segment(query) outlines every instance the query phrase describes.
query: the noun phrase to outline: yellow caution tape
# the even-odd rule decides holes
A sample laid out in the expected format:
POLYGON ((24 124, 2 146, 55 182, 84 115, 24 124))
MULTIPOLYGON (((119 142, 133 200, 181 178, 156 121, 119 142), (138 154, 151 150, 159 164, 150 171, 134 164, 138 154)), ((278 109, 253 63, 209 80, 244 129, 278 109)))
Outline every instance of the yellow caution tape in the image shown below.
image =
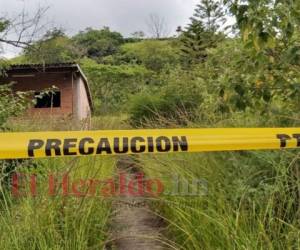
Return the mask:
POLYGON ((234 150, 250 150, 269 149, 292 148, 300 147, 300 128, 217 128, 215 129, 166 129, 144 130, 124 130, 92 131, 44 132, 4 133, 0 133, 0 159, 32 158, 74 156, 95 155, 116 155, 131 154, 154 153, 187 152, 225 151, 234 150))

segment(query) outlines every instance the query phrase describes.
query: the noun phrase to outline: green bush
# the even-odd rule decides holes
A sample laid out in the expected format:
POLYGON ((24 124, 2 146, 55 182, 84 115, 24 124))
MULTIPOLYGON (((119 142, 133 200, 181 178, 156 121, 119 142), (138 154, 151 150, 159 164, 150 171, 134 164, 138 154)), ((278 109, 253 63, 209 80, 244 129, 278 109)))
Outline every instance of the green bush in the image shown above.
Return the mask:
POLYGON ((147 69, 159 72, 167 66, 172 65, 176 65, 179 61, 179 55, 178 57, 179 52, 175 45, 170 41, 148 40, 135 43, 128 43, 121 46, 121 57, 123 61, 131 63, 136 63, 144 65, 147 69))
POLYGON ((201 93, 201 88, 194 82, 187 83, 183 81, 178 81, 172 82, 173 76, 169 76, 170 83, 161 87, 158 91, 152 92, 148 92, 146 91, 133 97, 129 108, 130 122, 132 126, 140 126, 152 121, 153 122, 161 124, 167 124, 169 123, 181 125, 186 125, 187 121, 191 121, 195 120, 197 116, 196 114, 199 107, 203 100, 201 93))
MULTIPOLYGON (((12 84, 4 84, 7 82, 0 82, 0 132, 3 131, 8 130, 7 121, 10 117, 15 117, 21 114, 31 105, 32 105, 32 101, 28 97, 29 93, 23 92, 18 92, 14 93, 12 89, 12 84)), ((23 164, 29 166, 30 161, 16 160, 0 160, 0 188, 6 187, 9 183, 11 175, 15 170, 23 164)), ((4 75, 4 73, 8 66, 4 63, 0 62, 0 77, 2 70, 4 75)))
POLYGON ((97 64, 94 60, 90 59, 85 59, 81 61, 81 65, 89 80, 93 97, 95 114, 97 115, 101 114, 105 114, 114 112, 118 112, 124 109, 127 104, 129 96, 141 91, 141 90, 145 84, 144 83, 149 75, 149 71, 142 66, 138 65, 121 65, 119 66, 115 65, 97 64))
POLYGON ((0 81, 0 130, 2 130, 5 123, 9 117, 16 116, 20 115, 23 111, 27 109, 32 102, 28 99, 28 93, 24 92, 18 92, 14 93, 11 88, 11 85, 3 84, 2 86, 0 81))
POLYGON ((111 55, 117 52, 121 44, 123 44, 124 40, 123 36, 118 32, 111 31, 108 26, 101 29, 97 30, 91 28, 87 28, 86 30, 80 32, 72 38, 73 41, 77 46, 86 51, 85 55, 92 59, 98 60, 103 57, 111 55))
POLYGON ((57 63, 68 62, 72 61, 77 60, 83 55, 85 51, 78 46, 63 32, 59 29, 55 29, 51 31, 48 31, 44 37, 40 40, 25 49, 23 55, 12 61, 18 63, 37 63, 41 64, 46 63, 57 63))

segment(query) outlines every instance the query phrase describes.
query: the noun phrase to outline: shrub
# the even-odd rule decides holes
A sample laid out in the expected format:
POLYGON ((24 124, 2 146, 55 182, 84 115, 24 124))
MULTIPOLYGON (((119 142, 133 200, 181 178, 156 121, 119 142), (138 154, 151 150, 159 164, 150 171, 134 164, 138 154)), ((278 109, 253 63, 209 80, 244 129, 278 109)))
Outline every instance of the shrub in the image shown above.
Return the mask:
POLYGON ((196 82, 191 81, 187 83, 183 78, 186 76, 184 75, 178 80, 172 81, 177 77, 172 74, 167 79, 168 84, 161 87, 158 91, 152 92, 148 92, 146 91, 133 97, 131 101, 131 105, 129 108, 130 121, 131 125, 136 126, 144 125, 150 121, 161 124, 163 123, 167 124, 169 123, 181 125, 186 125, 187 121, 191 121, 195 120, 197 116, 196 114, 203 99, 200 86, 198 86, 196 82))
POLYGON ((28 99, 28 93, 24 92, 20 92, 14 93, 11 89, 11 85, 0 85, 0 130, 4 128, 3 127, 5 123, 9 117, 16 116, 23 112, 32 102, 28 99))
POLYGON ((93 96, 95 111, 95 115, 101 114, 105 114, 113 112, 120 111, 122 107, 126 106, 127 101, 130 94, 135 94, 143 88, 144 82, 147 78, 150 72, 142 66, 138 65, 112 65, 98 64, 93 60, 89 59, 81 60, 81 65, 89 80, 93 96))
POLYGON ((73 37, 73 41, 77 46, 86 51, 86 55, 90 58, 97 59, 97 60, 105 56, 112 55, 118 51, 120 45, 124 42, 124 38, 120 33, 112 31, 107 27, 103 27, 102 29, 96 30, 91 28, 87 28, 86 30, 80 32, 73 37))
MULTIPOLYGON (((2 85, 0 81, 0 131, 6 130, 8 129, 6 125, 7 120, 11 117, 19 115, 32 103, 28 98, 28 93, 20 92, 14 93, 11 88, 11 84, 3 84, 2 85)), ((9 183, 10 176, 16 168, 22 165, 23 160, 0 160, 0 184, 1 188, 9 183)), ((5 71, 5 68, 2 69, 5 71)), ((26 161, 29 162, 31 161, 26 161)))
POLYGON ((171 41, 162 41, 150 40, 140 41, 142 42, 124 44, 121 48, 121 53, 123 60, 127 62, 136 63, 144 65, 147 69, 159 72, 164 68, 169 65, 176 65, 179 61, 178 50, 175 45, 173 45, 171 41))

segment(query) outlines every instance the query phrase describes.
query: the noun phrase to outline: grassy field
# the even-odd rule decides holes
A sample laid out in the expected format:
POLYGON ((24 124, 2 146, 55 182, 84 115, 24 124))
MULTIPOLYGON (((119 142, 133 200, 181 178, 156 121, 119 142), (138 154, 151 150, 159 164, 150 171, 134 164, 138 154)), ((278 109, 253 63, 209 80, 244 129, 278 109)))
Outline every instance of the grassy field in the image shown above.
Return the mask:
MULTIPOLYGON (((299 204, 300 188, 299 152, 295 150, 277 151, 266 150, 260 151, 222 152, 214 153, 186 153, 162 155, 147 155, 140 157, 141 166, 149 178, 158 178, 164 181, 165 190, 170 191, 174 184, 174 178, 179 179, 179 191, 185 188, 184 180, 187 182, 191 191, 198 191, 198 195, 187 195, 183 193, 172 195, 162 195, 156 198, 153 208, 167 223, 166 234, 168 239, 172 241, 175 248, 182 249, 300 249, 300 231, 299 227, 300 219, 300 208, 299 204)), ((244 114, 237 114, 229 120, 220 120, 209 127, 246 127, 244 126, 254 127, 275 126, 278 122, 275 117, 269 122, 256 117, 249 117, 244 114)), ((208 123, 202 121, 197 124, 193 123, 188 125, 194 127, 205 127, 208 123)), ((298 126, 298 120, 292 126, 298 126)))
MULTIPOLYGON (((33 197, 30 190, 29 177, 26 179, 25 190, 22 189, 22 195, 17 197, 12 194, 12 187, 8 186, 2 185, 0 204, 1 208, 0 225, 1 236, 0 237, 0 249, 96 249, 102 249, 107 241, 110 237, 110 217, 112 212, 111 203, 111 199, 99 195, 95 197, 87 197, 89 196, 78 197, 72 193, 72 180, 87 180, 91 179, 102 180, 114 176, 115 171, 116 157, 84 157, 82 158, 46 159, 22 162, 14 171, 29 176, 35 175, 37 182, 37 195, 33 197), (55 176, 57 183, 57 188, 58 192, 56 196, 49 195, 49 175, 55 176), (69 189, 70 195, 63 196, 62 183, 63 176, 68 173, 70 185, 69 189)), ((59 126, 59 130, 70 129, 76 129, 72 124, 66 123, 62 126, 55 124, 51 127, 42 122, 27 124, 20 121, 11 124, 11 128, 15 131, 38 131, 55 129, 59 126)), ((122 125, 119 118, 94 118, 92 129, 120 128, 122 125)))
MULTIPOLYGON (((124 29, 119 25, 100 27, 101 23, 91 23, 91 27, 73 27, 72 32, 59 23, 53 29, 42 23, 48 20, 47 8, 37 5, 37 13, 20 9, 20 13, 4 13, 0 18, 0 131, 54 131, 175 128, 300 127, 300 1, 214 0, 178 1, 157 2, 158 13, 153 13, 148 16, 125 10, 125 5, 120 5, 122 13, 142 18, 139 23, 146 22, 148 31, 138 31, 131 34, 123 34, 114 28, 124 29), (165 8, 172 12, 172 6, 186 1, 186 7, 192 8, 191 2, 195 2, 194 13, 183 23, 176 22, 177 29, 169 32, 167 16, 163 15, 165 8), (84 89, 76 88, 77 81, 73 81, 79 74, 72 70, 72 81, 68 80, 71 73, 70 62, 78 64, 86 76, 84 89), (27 108, 42 106, 52 109, 44 109, 49 119, 42 115, 34 120, 27 108), (75 118, 82 111, 90 110, 93 117, 82 122, 75 118), (6 59, 7 46, 18 47, 16 58, 6 59), (72 86, 61 88, 54 87, 62 76, 72 86), (67 117, 55 117, 52 108, 58 107, 67 117), (61 92, 62 101, 58 106, 55 97, 57 91, 61 92), (84 92, 88 92, 90 108, 85 106, 84 92), (59 79, 51 73, 63 73, 59 79), (10 64, 20 64, 10 71, 10 64), (25 85, 25 76, 31 84, 25 85), (44 104, 39 106, 39 97, 44 104), (34 64, 29 67, 22 64, 34 64)), ((132 156, 126 163, 127 157, 94 157, 47 159, 24 161, 0 161, 0 249, 114 249, 119 238, 126 239, 144 237, 138 225, 148 224, 145 230, 148 238, 163 241, 170 249, 213 250, 300 249, 300 150, 264 150, 233 152, 158 154, 132 156), (49 195, 49 175, 54 174, 61 183, 66 173, 74 180, 117 178, 116 173, 124 171, 131 175, 141 170, 146 178, 160 180, 166 190, 162 194, 142 197, 140 203, 128 196, 120 209, 116 208, 118 201, 105 197, 90 197, 78 194, 64 195, 62 190, 55 196, 49 195), (30 186, 26 185, 28 196, 13 197, 10 180, 15 172, 25 173, 38 179, 38 194, 32 198, 30 186), (157 221, 148 216, 140 216, 134 209, 129 217, 124 205, 136 206, 160 217, 157 221), (128 234, 120 235, 115 220, 119 211, 126 211, 121 216, 128 234), (153 231, 159 234, 153 238, 153 231), (174 183, 178 184, 175 191, 174 183)), ((99 1, 86 1, 95 11, 99 1)), ((121 22, 129 27, 130 18, 121 22)), ((76 8, 77 1, 73 1, 72 10, 76 8)), ((147 182, 137 186, 147 187, 147 182)), ((294 139, 298 139, 298 134, 293 134, 294 139)), ((106 10, 106 3, 100 4, 106 10)), ((136 136, 137 145, 141 140, 136 136)))
MULTIPOLYGON (((175 178, 188 181, 190 190, 199 190, 199 182, 192 182, 199 179, 206 187, 200 193, 192 195, 179 193, 172 195, 165 194, 149 199, 154 212, 164 219, 166 243, 176 249, 300 249, 300 232, 299 228, 300 210, 299 203, 300 191, 299 152, 291 150, 289 151, 261 151, 206 153, 186 153, 162 155, 145 155, 139 157, 140 166, 148 178, 159 178, 163 183, 166 190, 171 190, 175 178)), ((102 249, 106 242, 111 240, 110 225, 112 213, 111 200, 106 198, 64 196, 60 195, 53 197, 48 196, 48 176, 53 173, 61 179, 63 174, 68 172, 71 179, 100 179, 111 178, 115 173, 116 157, 85 157, 81 158, 45 159, 30 162, 31 167, 27 167, 25 162, 18 171, 37 175, 39 194, 35 196, 13 197, 7 188, 2 189, 0 229, 1 233, 0 249, 102 249)), ((106 117, 93 117, 93 129, 114 129, 129 128, 126 122, 126 117, 106 117)), ((221 121, 214 126, 242 126, 249 121, 237 117, 230 120, 221 121)), ((261 121, 249 118, 250 126, 258 126, 261 121)), ((192 123, 187 126, 196 127, 201 125, 192 123)))
POLYGON ((173 196, 167 195, 159 197, 156 201, 161 205, 154 208, 168 223, 167 232, 168 238, 173 240, 175 247, 181 249, 300 249, 299 234, 299 194, 298 155, 294 152, 239 152, 233 153, 183 154, 178 155, 156 156, 143 157, 141 164, 149 177, 162 179, 166 184, 168 190, 172 176, 176 175, 189 181, 190 188, 195 191, 200 188, 193 185, 192 179, 206 180, 207 186, 207 192, 202 192, 197 196, 177 195, 173 196))
POLYGON ((69 172, 69 179, 101 179, 112 176, 114 170, 115 160, 111 158, 98 158, 91 157, 79 159, 53 160, 54 159, 36 161, 37 168, 24 168, 17 170, 23 173, 31 174, 35 174, 37 179, 37 195, 32 197, 30 191, 26 192, 25 196, 15 197, 8 190, 2 192, 0 226, 1 235, 0 246, 1 249, 101 249, 109 236, 108 224, 111 212, 111 205, 109 199, 98 197, 77 197, 73 195, 63 196, 60 191, 55 197, 49 196, 48 176, 52 174, 61 181, 63 173, 69 172))

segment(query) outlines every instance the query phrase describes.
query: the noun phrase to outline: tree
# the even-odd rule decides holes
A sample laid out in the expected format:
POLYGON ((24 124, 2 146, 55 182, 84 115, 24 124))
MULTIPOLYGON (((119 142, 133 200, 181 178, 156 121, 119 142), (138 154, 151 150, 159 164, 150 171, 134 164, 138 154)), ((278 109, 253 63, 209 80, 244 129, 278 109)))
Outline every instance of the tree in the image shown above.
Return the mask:
POLYGON ((118 51, 120 45, 124 43, 124 38, 120 33, 111 31, 108 27, 104 27, 104 28, 100 30, 96 30, 91 28, 87 28, 86 30, 81 32, 73 37, 73 41, 74 41, 76 45, 85 50, 86 50, 86 55, 91 58, 100 60, 102 58, 106 56, 112 55, 118 51))
POLYGON ((152 37, 159 39, 167 36, 169 34, 167 24, 164 18, 159 16, 158 14, 150 14, 146 23, 148 27, 148 30, 152 37))
POLYGON ((208 38, 209 34, 205 31, 203 24, 200 21, 192 20, 192 22, 189 26, 188 29, 183 32, 180 38, 181 40, 181 54, 183 59, 185 63, 191 64, 196 63, 200 63, 204 61, 207 55, 206 50, 207 47, 210 47, 210 44, 208 44, 208 38))
MULTIPOLYGON (((48 8, 39 8, 33 16, 30 16, 24 11, 14 18, 8 18, 0 17, 0 46, 4 45, 4 44, 20 48, 25 48, 31 44, 44 29, 45 25, 41 21, 43 16, 48 8)), ((11 89, 11 84, 2 80, 0 83, 0 130, 2 130, 4 124, 9 117, 17 115, 21 112, 25 110, 30 103, 27 93, 20 92, 14 93, 11 89)), ((0 79, 4 74, 8 67, 9 67, 5 59, 0 59, 0 79)))
MULTIPOLYGON (((231 12, 236 18, 236 25, 240 33, 240 43, 246 56, 241 55, 235 69, 231 72, 237 72, 236 81, 231 73, 230 78, 226 77, 231 83, 238 84, 237 91, 243 94, 241 99, 245 100, 245 93, 250 94, 250 100, 256 100, 262 97, 265 101, 264 108, 271 104, 273 98, 277 100, 281 98, 286 101, 285 106, 290 107, 294 106, 299 107, 299 99, 294 97, 299 96, 300 62, 300 35, 299 30, 300 20, 299 16, 300 8, 300 1, 267 0, 261 1, 260 0, 232 1, 224 1, 227 3, 231 12), (291 104, 286 104, 291 100, 291 104)), ((257 103, 253 107, 257 108, 257 103)), ((229 68, 226 68, 227 73, 229 68)))
POLYGON ((18 115, 28 108, 31 103, 32 105, 32 103, 29 98, 29 94, 24 92, 20 92, 14 93, 11 88, 11 85, 5 84, 0 84, 0 130, 2 130, 5 123, 8 118, 12 116, 16 116, 18 115))
POLYGON ((218 0, 201 0, 201 1, 196 7, 194 17, 190 18, 193 20, 197 21, 201 20, 202 23, 206 31, 210 32, 215 35, 222 25, 226 22, 225 14, 223 8, 220 1, 218 0))
POLYGON ((161 41, 155 40, 145 40, 135 43, 124 44, 121 48, 122 57, 129 63, 136 63, 144 65, 147 69, 158 72, 162 71, 166 67, 170 66, 170 65, 174 66, 178 61, 178 52, 175 46, 169 41, 165 40, 161 41))
POLYGON ((8 18, 0 17, 0 46, 6 44, 14 47, 25 48, 31 44, 44 30, 46 26, 46 24, 42 22, 42 19, 49 7, 39 7, 34 15, 30 16, 29 14, 24 11, 17 16, 13 18, 8 18))
POLYGON ((70 38, 66 36, 66 34, 60 29, 55 28, 47 32, 42 39, 27 47, 24 51, 25 59, 27 62, 44 64, 45 63, 51 63, 68 62, 76 60, 84 55, 84 51, 74 44, 70 38))
POLYGON ((176 28, 176 32, 179 34, 183 31, 181 26, 179 26, 176 28))
POLYGON ((128 105, 129 96, 133 95, 141 90, 145 86, 144 82, 147 78, 150 72, 143 66, 139 65, 124 64, 122 65, 111 65, 97 64, 94 60, 86 58, 80 61, 81 65, 89 80, 94 102, 94 114, 98 115, 101 114, 107 114, 113 112, 118 112, 123 111, 128 105))
MULTIPOLYGON (((218 32, 220 27, 225 21, 225 15, 222 9, 220 2, 211 0, 201 0, 200 4, 198 4, 195 10, 195 14, 190 18, 191 22, 188 26, 182 33, 180 37, 181 39, 182 47, 181 49, 184 62, 189 64, 194 63, 200 63, 204 61, 207 55, 206 51, 208 47, 209 48, 217 46, 215 45, 225 36, 218 32)), ((181 28, 179 31, 181 32, 181 28)))
POLYGON ((142 31, 136 31, 132 33, 131 36, 136 39, 143 39, 145 37, 145 33, 142 31))
POLYGON ((288 45, 297 28, 299 31, 300 20, 299 16, 300 8, 300 2, 292 0, 290 1, 279 0, 275 1, 271 0, 263 0, 265 1, 254 0, 250 1, 248 0, 241 2, 229 0, 224 1, 229 6, 231 13, 235 16, 237 24, 243 39, 248 45, 254 47, 258 51, 266 49, 274 49, 276 41, 280 40, 283 44, 288 45))

